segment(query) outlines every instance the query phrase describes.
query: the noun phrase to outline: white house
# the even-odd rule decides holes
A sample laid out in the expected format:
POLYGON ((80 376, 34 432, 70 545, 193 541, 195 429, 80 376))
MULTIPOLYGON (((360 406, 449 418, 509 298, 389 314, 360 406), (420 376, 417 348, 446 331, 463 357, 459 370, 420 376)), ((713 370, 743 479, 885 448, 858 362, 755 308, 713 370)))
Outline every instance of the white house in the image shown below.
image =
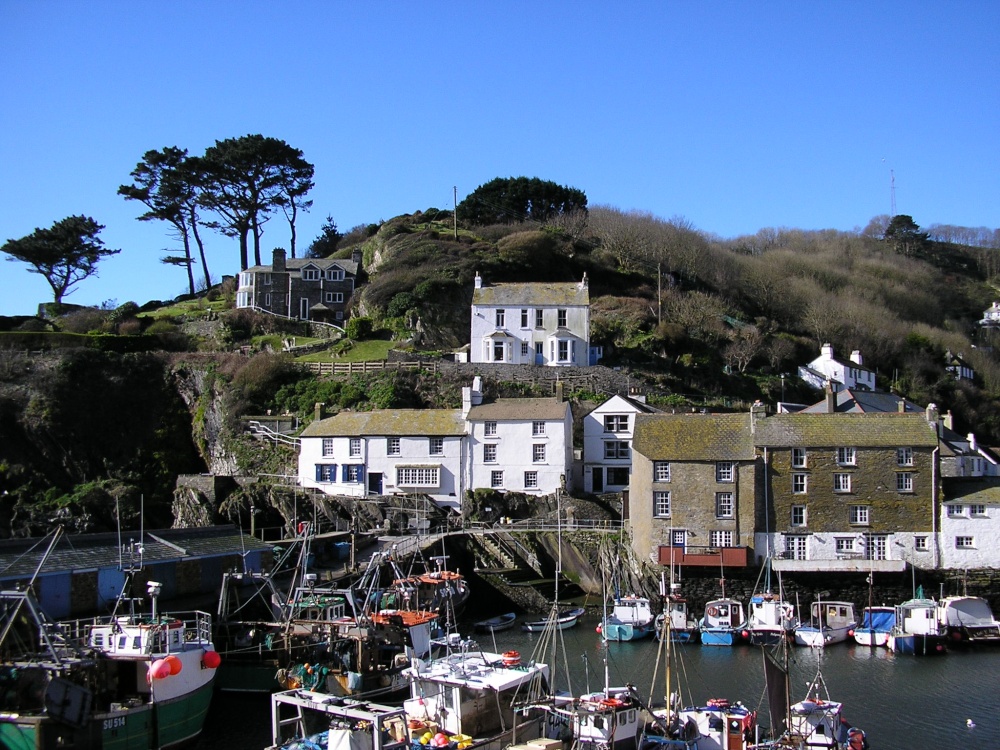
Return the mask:
POLYGON ((984 311, 984 317, 979 322, 980 326, 990 328, 994 328, 1000 326, 1000 302, 994 301, 990 307, 984 311))
POLYGON ((327 494, 354 496, 417 493, 428 494, 438 505, 459 509, 468 477, 466 425, 460 410, 418 410, 406 409, 365 412, 342 412, 335 416, 313 422, 301 434, 298 473, 301 486, 318 489, 327 494))
POLYGON ((823 389, 829 382, 835 392, 846 389, 858 389, 875 390, 875 372, 864 366, 861 353, 857 350, 853 351, 848 362, 838 360, 834 355, 834 350, 832 344, 826 343, 821 348, 821 355, 807 365, 798 368, 798 376, 814 388, 823 389))
POLYGON ((654 413, 658 411, 645 403, 644 397, 615 395, 606 400, 583 418, 583 491, 592 493, 619 492, 628 488, 632 462, 631 447, 636 414, 654 413))
POLYGON ((943 483, 946 500, 943 505, 939 538, 941 561, 941 567, 955 569, 982 568, 1000 568, 1000 483, 995 479, 944 479, 943 483))
POLYGON ((586 274, 579 283, 507 283, 486 285, 477 272, 473 294, 470 351, 471 361, 512 364, 530 364, 554 366, 584 366, 592 364, 589 331, 589 290, 586 274))
POLYGON ((483 404, 480 390, 475 385, 472 389, 464 389, 463 398, 469 428, 472 472, 470 489, 489 488, 538 495, 551 494, 560 489, 572 490, 572 414, 570 404, 560 398, 511 398, 483 404))

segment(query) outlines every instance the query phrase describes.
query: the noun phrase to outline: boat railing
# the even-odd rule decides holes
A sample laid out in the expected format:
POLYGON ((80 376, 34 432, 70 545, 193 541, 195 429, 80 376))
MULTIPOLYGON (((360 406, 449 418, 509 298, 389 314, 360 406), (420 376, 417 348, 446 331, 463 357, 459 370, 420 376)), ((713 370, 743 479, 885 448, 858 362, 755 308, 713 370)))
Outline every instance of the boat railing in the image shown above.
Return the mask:
POLYGON ((158 615, 155 621, 150 617, 144 617, 133 619, 127 616, 82 618, 71 620, 64 620, 53 624, 50 630, 66 643, 73 642, 84 646, 92 644, 92 635, 95 630, 110 628, 139 626, 153 631, 148 643, 152 652, 169 650, 183 647, 182 642, 193 643, 212 643, 212 616, 204 611, 196 610, 187 612, 172 612, 158 615), (182 638, 175 636, 182 633, 182 638))

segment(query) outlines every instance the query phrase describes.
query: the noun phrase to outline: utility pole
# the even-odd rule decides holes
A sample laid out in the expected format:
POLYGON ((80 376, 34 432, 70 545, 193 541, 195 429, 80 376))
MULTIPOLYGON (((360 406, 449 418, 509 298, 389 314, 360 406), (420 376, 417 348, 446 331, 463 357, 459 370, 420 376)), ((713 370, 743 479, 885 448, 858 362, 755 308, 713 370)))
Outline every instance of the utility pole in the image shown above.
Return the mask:
POLYGON ((662 324, 662 278, 661 274, 662 264, 658 262, 657 267, 658 274, 657 277, 658 284, 657 305, 657 317, 658 325, 662 324))
POLYGON ((454 232, 454 236, 455 240, 458 240, 457 217, 457 186, 453 186, 453 214, 454 232))

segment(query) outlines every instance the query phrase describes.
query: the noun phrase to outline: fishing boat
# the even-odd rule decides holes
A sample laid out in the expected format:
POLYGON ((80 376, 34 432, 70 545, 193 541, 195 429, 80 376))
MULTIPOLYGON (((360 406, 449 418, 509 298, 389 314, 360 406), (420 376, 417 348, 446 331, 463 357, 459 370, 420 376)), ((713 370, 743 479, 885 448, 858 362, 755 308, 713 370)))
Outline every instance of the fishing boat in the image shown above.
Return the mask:
POLYGON ((542 736, 547 712, 534 708, 514 709, 515 700, 531 702, 549 695, 549 665, 532 661, 525 663, 517 651, 499 653, 483 651, 475 640, 462 638, 459 633, 450 633, 441 643, 445 653, 429 660, 415 659, 405 672, 410 684, 410 697, 402 702, 408 722, 420 722, 435 734, 442 733, 447 737, 467 737, 471 747, 495 750, 542 736))
POLYGON ((742 603, 736 599, 726 598, 721 598, 707 602, 705 609, 705 613, 699 624, 700 637, 702 645, 719 646, 731 646, 737 643, 742 637, 742 633, 747 624, 742 603))
POLYGON ((620 687, 581 695, 574 702, 570 711, 573 747, 582 750, 637 750, 643 726, 641 718, 643 706, 630 688, 620 687))
POLYGON ((413 734, 409 728, 404 709, 350 698, 336 698, 326 694, 299 689, 276 693, 271 696, 272 743, 267 750, 299 750, 324 748, 349 750, 353 748, 366 748, 370 750, 409 750, 413 734))
POLYGON ((404 574, 397 565, 395 559, 389 557, 398 577, 383 591, 377 609, 408 609, 438 612, 443 622, 454 624, 463 611, 471 593, 466 580, 460 572, 448 569, 446 565, 447 555, 430 557, 430 562, 423 561, 424 572, 404 574))
POLYGON ((849 633, 856 629, 857 623, 853 603, 842 601, 826 601, 819 599, 811 604, 809 622, 801 623, 794 631, 795 644, 813 647, 823 647, 845 641, 850 637, 849 633))
POLYGON ((792 604, 782 599, 780 595, 768 592, 751 596, 746 632, 748 640, 754 645, 773 645, 786 638, 793 637, 795 628, 799 623, 792 604))
POLYGON ((938 618, 947 629, 949 643, 957 646, 988 645, 1000 644, 1000 623, 995 618, 987 601, 981 597, 971 596, 948 596, 938 602, 938 618))
POLYGON ((612 610, 610 614, 606 615, 602 623, 598 625, 597 629, 606 641, 629 641, 640 640, 652 635, 655 630, 655 618, 649 598, 633 595, 615 597, 612 601, 612 610))
POLYGON ((510 629, 515 623, 517 615, 513 611, 474 623, 474 631, 484 633, 500 632, 510 629))
POLYGON ((113 614, 104 617, 54 622, 43 611, 28 588, 0 592, 0 608, 4 621, 0 645, 4 654, 0 669, 0 746, 19 749, 82 748, 94 749, 126 747, 140 749, 166 748, 193 741, 200 734, 208 712, 219 655, 213 648, 211 615, 203 612, 159 612, 156 607, 162 584, 149 580, 146 586, 152 609, 147 613, 136 611, 132 588, 134 569, 129 570, 113 614))
POLYGON ((938 621, 937 604, 933 599, 923 598, 921 587, 917 597, 895 606, 895 623, 888 637, 888 648, 896 653, 916 655, 938 655, 947 652, 947 627, 938 621))
POLYGON ((563 630, 576 626, 579 622, 580 617, 584 615, 586 611, 584 608, 576 608, 564 611, 558 611, 554 620, 550 618, 523 622, 520 629, 525 632, 541 632, 551 627, 555 627, 556 629, 563 630))
POLYGON ((863 609, 861 622, 853 632, 854 641, 862 646, 877 647, 884 647, 888 646, 889 635, 895 623, 896 612, 894 607, 882 606, 870 606, 863 609))
POLYGON ((657 639, 662 639, 667 633, 674 642, 685 643, 697 642, 698 636, 698 624, 689 614, 686 599, 680 595, 680 583, 675 581, 672 563, 670 572, 671 578, 668 590, 665 574, 661 573, 660 586, 660 592, 662 603, 662 611, 656 615, 654 622, 654 628, 657 639))

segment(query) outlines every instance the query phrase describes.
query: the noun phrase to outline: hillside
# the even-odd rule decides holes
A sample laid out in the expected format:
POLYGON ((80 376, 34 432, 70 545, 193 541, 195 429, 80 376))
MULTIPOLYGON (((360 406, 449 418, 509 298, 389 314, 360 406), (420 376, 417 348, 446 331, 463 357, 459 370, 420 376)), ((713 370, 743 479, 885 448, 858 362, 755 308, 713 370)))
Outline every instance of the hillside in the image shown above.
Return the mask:
MULTIPOLYGON (((305 425, 320 402, 326 409, 458 406, 462 382, 420 373, 381 373, 334 380, 317 378, 296 365, 296 359, 333 361, 384 357, 389 348, 429 358, 468 344, 473 279, 478 271, 488 282, 590 280, 593 343, 604 346, 604 365, 647 387, 657 404, 723 410, 754 399, 811 402, 819 397, 794 376, 797 366, 816 358, 821 343, 830 342, 840 354, 860 349, 882 388, 889 386, 914 401, 952 411, 959 432, 975 432, 981 442, 1000 444, 1000 376, 990 340, 975 324, 995 297, 994 251, 935 240, 919 234, 902 241, 880 232, 764 230, 753 236, 721 241, 681 223, 599 206, 584 216, 558 216, 549 223, 455 227, 450 213, 430 209, 354 230, 342 239, 336 256, 361 249, 366 280, 353 299, 354 339, 316 339, 306 325, 234 309, 231 283, 173 303, 124 304, 113 310, 76 309, 50 319, 0 318, 0 534, 31 535, 67 519, 78 530, 113 529, 116 504, 123 517, 137 518, 142 504, 151 524, 166 525, 180 514, 205 522, 238 517, 252 505, 295 511, 296 498, 270 486, 294 464, 290 449, 259 444, 245 435, 244 418, 267 413, 294 413, 305 425), (259 486, 243 486, 227 507, 206 510, 177 504, 176 475, 204 472, 263 478, 259 486), (944 369, 946 351, 961 354, 977 373, 975 382, 957 381, 944 369), (293 354, 279 353, 290 338, 306 348, 293 354)), ((527 386, 494 381, 487 386, 494 394, 526 394, 527 386)), ((600 393, 572 392, 575 400, 600 398, 600 393)))

